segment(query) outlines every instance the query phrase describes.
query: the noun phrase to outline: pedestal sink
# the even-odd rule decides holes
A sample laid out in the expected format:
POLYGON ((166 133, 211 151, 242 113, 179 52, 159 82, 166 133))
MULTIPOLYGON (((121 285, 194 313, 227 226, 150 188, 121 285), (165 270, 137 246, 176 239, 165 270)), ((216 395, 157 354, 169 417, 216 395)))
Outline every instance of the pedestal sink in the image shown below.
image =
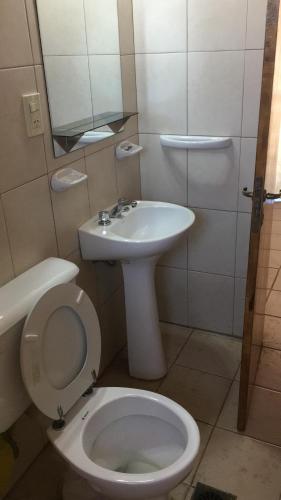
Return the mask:
POLYGON ((128 347, 129 369, 132 377, 151 380, 163 377, 167 373, 167 368, 160 330, 155 290, 154 275, 156 262, 162 254, 168 251, 175 243, 192 225, 195 219, 194 213, 190 209, 169 203, 157 202, 139 201, 119 218, 111 220, 110 226, 100 226, 96 216, 84 224, 79 230, 80 243, 82 255, 85 260, 100 260, 104 261, 121 260, 124 278, 128 347))

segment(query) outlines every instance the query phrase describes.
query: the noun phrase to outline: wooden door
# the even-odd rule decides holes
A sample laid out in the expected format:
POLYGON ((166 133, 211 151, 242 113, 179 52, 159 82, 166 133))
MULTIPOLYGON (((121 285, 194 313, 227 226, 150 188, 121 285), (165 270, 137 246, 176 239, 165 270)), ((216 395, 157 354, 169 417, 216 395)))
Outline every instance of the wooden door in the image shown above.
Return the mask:
POLYGON ((251 389, 254 384, 263 340, 264 318, 266 298, 266 290, 260 286, 260 273, 266 269, 264 261, 267 257, 264 247, 263 222, 265 218, 269 226, 272 212, 272 205, 268 204, 264 205, 266 192, 266 173, 272 175, 273 161, 277 146, 279 141, 273 141, 270 146, 270 121, 272 128, 273 122, 272 107, 273 89, 275 70, 280 0, 268 0, 268 4, 263 74, 260 115, 258 138, 255 177, 254 190, 252 194, 245 188, 244 194, 253 198, 248 274, 247 279, 243 342, 240 385, 239 407, 237 428, 241 431, 245 430, 248 412, 251 400, 251 389), (269 152, 271 156, 271 162, 267 163, 269 152))

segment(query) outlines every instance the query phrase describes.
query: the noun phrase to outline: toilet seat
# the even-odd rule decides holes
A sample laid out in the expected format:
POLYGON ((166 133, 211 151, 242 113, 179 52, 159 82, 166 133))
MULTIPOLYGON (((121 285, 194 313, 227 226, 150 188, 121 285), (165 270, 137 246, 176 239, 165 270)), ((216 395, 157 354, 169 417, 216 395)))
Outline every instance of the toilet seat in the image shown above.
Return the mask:
POLYGON ((55 421, 65 415, 84 393, 93 383, 93 374, 98 374, 101 354, 101 340, 99 323, 95 309, 86 293, 72 283, 59 285, 49 290, 35 305, 26 320, 23 331, 20 356, 22 374, 26 388, 35 405, 46 415, 55 421))
MULTIPOLYGON (((149 498, 160 495, 168 491, 185 478, 193 465, 199 449, 200 439, 198 428, 192 417, 181 406, 162 395, 137 389, 121 388, 97 388, 92 396, 74 406, 66 417, 66 426, 64 431, 58 432, 50 427, 48 431, 48 437, 57 450, 68 462, 77 473, 94 485, 95 489, 110 497, 133 499, 149 498), (160 425, 164 423, 174 428, 182 438, 182 453, 166 466, 164 465, 157 470, 137 473, 125 473, 102 466, 91 457, 92 449, 98 437, 109 430, 112 424, 130 416, 144 416, 157 419, 160 425)), ((161 457, 163 452, 163 442, 166 438, 166 426, 163 430, 163 434, 157 445, 151 436, 149 427, 145 423, 142 429, 136 428, 136 433, 142 431, 136 451, 138 454, 144 445, 143 435, 147 434, 147 441, 148 453, 155 453, 155 449, 159 446, 161 457)), ((109 439, 108 458, 112 460, 111 451, 115 445, 114 439, 109 439)), ((128 439, 126 421, 122 433, 123 443, 128 439)), ((121 444, 122 439, 116 435, 121 444)))

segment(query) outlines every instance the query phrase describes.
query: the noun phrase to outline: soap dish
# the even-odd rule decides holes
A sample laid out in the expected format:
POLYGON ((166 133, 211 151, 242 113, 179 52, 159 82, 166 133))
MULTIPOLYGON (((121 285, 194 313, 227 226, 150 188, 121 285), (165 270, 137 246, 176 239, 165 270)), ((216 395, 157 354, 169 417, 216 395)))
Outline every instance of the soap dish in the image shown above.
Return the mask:
POLYGON ((116 157, 119 161, 120 160, 139 154, 143 149, 143 147, 139 145, 134 144, 128 141, 123 141, 123 142, 119 144, 116 148, 116 157))
POLYGON ((58 171, 52 176, 51 181, 51 187, 54 192, 62 192, 67 190, 81 183, 86 181, 88 177, 86 174, 69 167, 62 169, 58 171))

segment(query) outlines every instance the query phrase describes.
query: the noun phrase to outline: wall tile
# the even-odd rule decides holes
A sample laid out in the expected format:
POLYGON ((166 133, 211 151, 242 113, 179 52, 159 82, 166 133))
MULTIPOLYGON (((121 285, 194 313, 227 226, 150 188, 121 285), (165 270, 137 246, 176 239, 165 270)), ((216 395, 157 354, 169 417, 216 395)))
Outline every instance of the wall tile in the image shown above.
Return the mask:
POLYGON ((265 35, 266 19, 266 15, 268 0, 248 0, 248 17, 247 26, 246 49, 264 49, 265 35))
POLYGON ((122 84, 121 71, 121 61, 119 55, 95 55, 89 57, 89 62, 93 110, 94 115, 101 114, 109 110, 120 112, 123 108, 122 84))
POLYGON ((84 0, 87 32, 87 36, 88 50, 89 54, 120 54, 119 31, 118 21, 117 0, 107 0, 105 3, 104 0, 84 0))
POLYGON ((38 13, 41 32, 42 49, 44 56, 49 55, 53 56, 70 55, 83 55, 87 54, 87 45, 84 10, 83 0, 61 0, 58 2, 55 0, 49 0, 46 2, 43 0, 37 0, 38 13))
POLYGON ((244 52, 240 51, 225 52, 213 52, 189 53, 188 58, 188 126, 190 135, 204 135, 241 136, 241 130, 242 103, 243 89, 244 57, 244 52))
POLYGON ((94 154, 86 158, 86 166, 88 177, 89 194, 91 211, 92 215, 96 214, 100 210, 102 210, 114 204, 118 198, 116 173, 115 164, 115 154, 114 147, 110 147, 94 154))
MULTIPOLYGON (((141 190, 140 167, 140 160, 139 155, 135 155, 137 156, 130 157, 123 160, 116 160, 117 183, 118 187, 118 198, 125 198, 133 200, 141 200, 141 190)), ((134 136, 129 139, 132 143, 138 144, 139 141, 138 136, 134 136)))
POLYGON ((231 335, 233 326, 233 313, 234 291, 234 278, 203 273, 193 272, 188 272, 188 311, 189 325, 198 328, 231 335))
POLYGON ((250 192, 252 191, 254 183, 256 156, 257 140, 250 138, 243 138, 241 141, 241 148, 240 169, 239 190, 238 211, 248 212, 252 212, 252 200, 242 195, 242 191, 246 186, 250 192))
POLYGON ((163 148, 160 143, 160 138, 158 135, 140 134, 140 144, 145 148, 141 155, 141 170, 142 198, 149 200, 154 200, 170 202, 185 205, 187 204, 187 155, 186 151, 167 148, 163 148))
POLYGON ((6 225, 3 212, 1 200, 0 201, 0 264, 1 262, 0 269, 0 286, 4 285, 7 282, 12 279, 14 275, 12 262, 9 245, 6 225))
POLYGON ((159 54, 137 55, 136 62, 138 104, 140 116, 140 132, 149 133, 165 133, 186 134, 187 130, 187 97, 186 93, 187 83, 187 54, 159 54))
POLYGON ((187 271, 180 269, 165 267, 158 267, 156 271, 156 286, 160 320, 182 325, 188 325, 187 310, 187 271))
POLYGON ((33 60, 34 64, 42 64, 42 56, 41 43, 38 22, 37 15, 36 0, 25 0, 27 15, 29 29, 31 42, 31 46, 33 55, 33 60))
POLYGON ((132 112, 137 111, 137 101, 136 80, 135 57, 132 55, 121 56, 121 68, 122 80, 123 102, 123 108, 125 112, 132 112))
POLYGON ((228 0, 225 7, 220 0, 189 0, 188 9, 188 51, 195 51, 237 50, 243 50, 245 46, 246 25, 247 13, 247 0, 228 0))
POLYGON ((35 66, 35 72, 38 89, 41 95, 42 113, 44 124, 44 140, 46 156, 47 166, 48 170, 51 171, 66 165, 79 159, 84 156, 84 149, 77 150, 66 155, 64 155, 58 158, 54 158, 54 152, 52 135, 50 125, 50 120, 48 103, 47 99, 46 88, 43 69, 42 66, 35 66))
POLYGON ((186 0, 153 0, 133 0, 134 12, 135 42, 136 53, 155 53, 184 52, 187 50, 187 4, 186 0))
MULTIPOLYGON (((62 257, 66 257, 77 250, 79 248, 78 231, 79 227, 90 218, 90 207, 89 202, 87 182, 85 182, 67 191, 58 193, 51 190, 51 194, 54 216, 56 232, 58 243, 59 255, 62 257)), ((85 162, 84 159, 69 165, 69 167, 73 168, 81 172, 85 173, 85 162)), ((51 174, 48 179, 51 180, 51 174)))
POLYGON ((242 134, 243 137, 257 137, 258 133, 259 115, 260 106, 261 88, 262 81, 263 59, 264 55, 263 51, 250 50, 245 52, 245 79, 244 88, 243 111, 242 134))
POLYGON ((57 255, 57 248, 52 210, 47 175, 9 192, 2 196, 3 205, 11 247, 11 251, 16 275, 20 274, 29 268, 48 257, 57 255))
POLYGON ((0 162, 1 166, 0 179, 0 192, 4 192, 34 179, 42 175, 46 172, 46 168, 43 136, 39 136, 31 138, 27 136, 22 104, 22 95, 28 93, 37 92, 34 70, 32 67, 3 70, 0 71, 0 85, 1 89, 0 102, 0 162))
POLYGON ((203 209, 194 210, 196 217, 195 223, 189 233, 188 253, 189 263, 188 265, 190 270, 234 276, 235 264, 235 251, 236 225, 237 217, 236 213, 230 212, 215 211, 203 209))
POLYGON ((159 265, 176 268, 183 269, 187 269, 187 260, 188 256, 187 245, 187 237, 185 236, 180 239, 172 249, 161 257, 159 261, 159 265))
POLYGON ((235 275, 241 277, 245 278, 247 275, 248 262, 249 248, 250 235, 251 221, 251 213, 239 213, 237 223, 237 233, 236 256, 236 266, 235 275))
POLYGON ((135 54, 134 43, 134 37, 133 14, 133 9, 132 0, 118 0, 118 16, 119 28, 120 50, 120 54, 135 54))
POLYGON ((44 60, 46 71, 46 79, 48 87, 48 94, 52 123, 53 127, 61 126, 92 116, 92 105, 90 81, 88 56, 46 56, 44 60))
POLYGON ((245 306, 246 288, 246 279, 235 278, 235 287, 234 310, 234 318, 233 331, 233 335, 240 337, 244 336, 243 335, 244 315, 245 306))
POLYGON ((240 140, 234 137, 232 147, 226 149, 209 151, 189 151, 188 156, 188 201, 189 205, 194 207, 233 211, 237 210, 237 196, 239 173, 240 145, 240 140))
POLYGON ((33 64, 33 60, 29 35, 25 4, 24 0, 1 0, 0 13, 0 68, 4 68, 29 65, 33 64))

